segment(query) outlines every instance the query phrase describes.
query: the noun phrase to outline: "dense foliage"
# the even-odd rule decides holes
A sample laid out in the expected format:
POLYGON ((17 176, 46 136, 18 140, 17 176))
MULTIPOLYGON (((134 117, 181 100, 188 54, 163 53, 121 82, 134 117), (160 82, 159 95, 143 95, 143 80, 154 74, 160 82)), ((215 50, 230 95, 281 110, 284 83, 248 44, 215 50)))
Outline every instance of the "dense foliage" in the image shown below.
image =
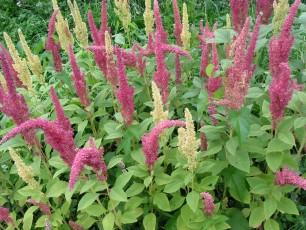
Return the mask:
POLYGON ((125 0, 99 1, 51 1, 12 1, 3 1, 7 11, 0 10, 0 28, 4 28, 3 44, 0 44, 0 101, 1 105, 0 178, 0 229, 147 229, 264 229, 306 229, 306 160, 306 95, 304 86, 306 79, 306 5, 299 0, 291 1, 281 0, 273 5, 273 1, 257 0, 255 5, 245 0, 215 1, 129 1, 125 0), (31 21, 35 16, 26 11, 34 9, 41 12, 33 25, 31 21), (23 11, 16 20, 9 21, 10 15, 23 11), (54 11, 50 11, 51 3, 54 11))

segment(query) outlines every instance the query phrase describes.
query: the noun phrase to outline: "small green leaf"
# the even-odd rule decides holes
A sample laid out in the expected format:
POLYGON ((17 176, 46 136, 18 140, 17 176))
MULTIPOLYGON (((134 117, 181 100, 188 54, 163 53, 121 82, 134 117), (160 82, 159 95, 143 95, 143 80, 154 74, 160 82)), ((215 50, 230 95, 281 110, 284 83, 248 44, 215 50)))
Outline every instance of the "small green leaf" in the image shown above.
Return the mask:
POLYGON ((68 183, 64 181, 58 181, 52 185, 47 191, 46 197, 58 197, 66 191, 68 187, 68 183))
POLYGON ((150 213, 146 215, 143 220, 143 225, 145 230, 155 230, 156 226, 156 217, 154 213, 150 213))
POLYGON ((276 152, 286 150, 290 150, 292 147, 292 145, 287 144, 280 140, 280 139, 276 137, 272 139, 269 143, 267 148, 267 152, 276 152))
POLYGON ((114 229, 115 218, 113 214, 114 213, 109 212, 103 219, 102 221, 103 229, 114 229))
POLYGON ((208 64, 208 66, 206 68, 206 75, 210 77, 212 74, 214 67, 214 65, 212 64, 208 64))
POLYGON ((196 212, 198 206, 199 200, 199 193, 198 193, 194 191, 193 191, 189 193, 186 198, 187 204, 194 213, 196 212))
POLYGON ((277 202, 274 198, 271 198, 267 199, 264 203, 264 209, 265 219, 267 220, 273 215, 277 208, 277 202))
POLYGON ((82 121, 81 123, 79 123, 78 127, 78 131, 81 135, 82 134, 86 127, 88 123, 88 120, 86 120, 82 121))
POLYGON ((284 153, 281 151, 277 152, 271 152, 267 153, 266 158, 267 163, 270 169, 274 172, 276 172, 276 171, 280 166, 283 160, 284 153))
POLYGON ((35 206, 33 206, 29 208, 25 213, 23 219, 23 229, 26 230, 30 230, 32 226, 33 218, 33 212, 39 208, 35 206))
POLYGON ((277 209, 282 212, 285 213, 297 215, 299 215, 299 213, 295 203, 290 199, 285 197, 282 197, 278 203, 277 209))
POLYGON ((145 187, 148 187, 152 181, 153 179, 153 177, 151 176, 147 176, 149 177, 145 178, 144 183, 145 187))
POLYGON ((280 140, 285 143, 289 145, 290 145, 294 146, 295 144, 295 140, 293 135, 292 132, 288 131, 284 130, 286 131, 279 132, 277 136, 278 136, 279 140, 280 140))
POLYGON ((99 194, 97 193, 88 193, 84 195, 81 199, 78 204, 78 211, 82 210, 90 206, 99 196, 99 194))
POLYGON ((235 155, 228 155, 228 160, 231 165, 241 170, 249 173, 250 171, 250 160, 248 152, 241 151, 237 151, 235 155))
POLYGON ((144 190, 145 186, 141 183, 135 183, 127 189, 126 192, 127 197, 130 197, 135 196, 142 192, 144 190))
POLYGON ((258 228, 265 219, 265 217, 263 207, 258 207, 254 209, 251 213, 249 221, 249 226, 253 228, 258 228))
POLYGON ((182 180, 176 179, 166 185, 164 189, 164 192, 167 193, 173 193, 179 190, 179 189, 184 187, 184 182, 182 180))
POLYGON ((259 184, 254 187, 250 192, 256 194, 261 195, 265 195, 270 193, 271 191, 271 186, 270 188, 267 184, 263 183, 261 184, 259 184))
POLYGON ((153 204, 157 205, 158 208, 164 211, 168 211, 167 212, 171 211, 170 205, 167 195, 163 193, 156 193, 155 195, 154 193, 153 200, 153 204))
POLYGON ((122 188, 118 187, 113 187, 111 190, 110 194, 110 198, 113 200, 122 202, 126 202, 127 200, 127 196, 125 192, 124 192, 122 188))
POLYGON ((264 224, 264 229, 267 230, 278 230, 280 229, 279 226, 278 222, 272 219, 268 219, 264 224))
POLYGON ((120 33, 119 33, 115 35, 115 40, 114 38, 115 43, 122 45, 126 44, 125 43, 125 39, 124 36, 120 33))
POLYGON ((132 172, 128 172, 124 173, 117 177, 116 181, 114 186, 116 187, 123 188, 130 180, 133 174, 132 172))
POLYGON ((231 137, 226 143, 226 148, 231 155, 235 155, 238 145, 238 138, 236 137, 231 137))
POLYGON ((122 161, 123 157, 121 156, 114 156, 116 157, 112 157, 107 166, 107 169, 110 169, 118 164, 118 163, 122 161))
POLYGON ((100 204, 95 204, 93 205, 92 205, 88 207, 84 210, 87 214, 94 217, 98 217, 102 215, 106 212, 106 209, 100 204))

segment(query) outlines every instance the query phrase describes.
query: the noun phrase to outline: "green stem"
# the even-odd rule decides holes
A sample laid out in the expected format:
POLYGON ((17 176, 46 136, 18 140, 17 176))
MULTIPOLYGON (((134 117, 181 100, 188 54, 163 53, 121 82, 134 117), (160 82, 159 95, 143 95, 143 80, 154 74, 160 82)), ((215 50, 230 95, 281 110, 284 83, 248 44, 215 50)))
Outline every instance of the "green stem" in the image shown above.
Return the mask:
POLYGON ((306 141, 306 137, 304 137, 299 149, 297 153, 297 157, 296 155, 295 159, 298 163, 301 157, 301 154, 304 147, 306 141))
POLYGON ((97 138, 97 131, 95 127, 93 115, 93 113, 85 109, 84 109, 88 116, 89 117, 90 125, 92 131, 95 139, 97 138))
POLYGON ((122 228, 120 220, 117 215, 115 211, 115 209, 112 199, 110 197, 110 191, 108 183, 105 181, 107 187, 106 189, 108 196, 110 200, 110 202, 112 206, 111 212, 112 212, 115 218, 115 223, 119 223, 119 227, 118 225, 119 229, 123 230, 122 229, 122 228))

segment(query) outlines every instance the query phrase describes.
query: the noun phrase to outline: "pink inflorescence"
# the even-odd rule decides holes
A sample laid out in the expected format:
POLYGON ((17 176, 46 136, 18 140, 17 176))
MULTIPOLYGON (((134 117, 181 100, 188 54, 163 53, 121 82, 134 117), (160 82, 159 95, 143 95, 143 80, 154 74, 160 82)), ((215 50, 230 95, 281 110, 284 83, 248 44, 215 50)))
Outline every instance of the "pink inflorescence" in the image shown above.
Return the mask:
POLYGON ((158 0, 154 0, 154 16, 156 28, 156 33, 158 33, 160 37, 162 43, 166 43, 166 42, 168 38, 168 32, 164 30, 163 24, 162 22, 162 18, 160 12, 159 6, 158 4, 158 0))
POLYGON ((69 221, 69 225, 75 230, 84 230, 84 228, 83 228, 75 222, 73 221, 69 221))
POLYGON ((84 107, 88 107, 90 105, 90 101, 89 101, 87 89, 86 90, 85 74, 81 72, 81 71, 77 63, 76 58, 74 54, 73 49, 71 44, 69 44, 68 49, 68 51, 70 62, 71 67, 73 71, 73 75, 72 73, 71 76, 73 80, 75 88, 77 94, 80 99, 81 103, 84 107))
POLYGON ((204 200, 203 201, 204 208, 203 209, 204 213, 208 216, 211 216, 213 213, 216 207, 214 203, 214 199, 213 198, 209 193, 203 192, 200 194, 204 200))
POLYGON ((262 24, 269 24, 269 20, 273 11, 273 4, 274 0, 257 0, 256 3, 256 15, 261 15, 262 17, 262 24))
POLYGON ((239 110, 243 104, 245 98, 247 94, 249 87, 249 82, 257 66, 252 64, 255 47, 258 36, 260 26, 261 22, 260 17, 257 18, 253 33, 252 34, 247 52, 246 51, 246 42, 249 34, 249 30, 251 18, 249 17, 246 21, 244 26, 236 41, 235 49, 235 53, 233 63, 231 67, 227 69, 226 74, 225 92, 224 99, 214 102, 218 105, 225 105, 228 109, 239 110))
POLYGON ((117 58, 117 74, 119 81, 119 88, 116 92, 116 96, 120 104, 121 112, 126 124, 131 125, 133 121, 134 107, 134 98, 133 100, 134 94, 134 87, 129 87, 125 70, 125 68, 122 57, 122 52, 120 48, 115 46, 115 50, 117 58))
POLYGON ((69 182, 69 189, 72 190, 77 179, 79 175, 83 170, 85 165, 91 166, 96 174, 98 179, 101 181, 106 181, 108 175, 107 172, 107 168, 102 158, 104 153, 104 148, 102 147, 98 150, 95 146, 94 139, 90 137, 89 142, 90 140, 90 146, 87 148, 79 149, 75 157, 71 170, 69 182))
POLYGON ((153 171, 153 166, 156 161, 157 161, 158 157, 159 143, 158 138, 162 131, 173 126, 185 126, 186 124, 185 122, 176 120, 166 120, 156 125, 149 134, 145 134, 142 138, 142 144, 143 146, 142 151, 146 158, 146 163, 150 170, 153 171))
MULTIPOLYGON (((200 131, 201 146, 201 150, 202 152, 207 150, 207 145, 208 147, 207 143, 207 139, 205 133, 201 132, 200 131)), ((205 125, 203 121, 201 123, 201 127, 205 127, 203 126, 205 125)))
POLYGON ((9 215, 10 213, 8 208, 3 208, 5 207, 0 206, 0 221, 5 221, 8 225, 10 222, 13 226, 14 224, 13 219, 9 217, 9 215))
MULTIPOLYGON (((16 125, 19 125, 31 118, 30 117, 29 109, 23 95, 18 93, 16 88, 18 87, 18 82, 15 70, 13 68, 10 55, 0 43, 0 62, 2 70, 6 83, 7 89, 6 93, 4 89, 0 84, 0 100, 1 106, 0 111, 4 113, 12 119, 16 125)), ((39 142, 35 135, 36 135, 34 131, 29 131, 25 132, 22 132, 27 142, 32 146, 36 145, 37 147, 41 147, 39 142)))
POLYGON ((306 190, 306 179, 301 177, 298 173, 294 173, 294 170, 292 169, 289 170, 285 165, 282 170, 283 171, 277 171, 275 175, 276 175, 275 184, 277 184, 283 186, 287 184, 293 185, 298 187, 304 190, 306 190))
POLYGON ((230 5, 232 13, 232 19, 235 31, 238 33, 240 33, 244 25, 248 15, 249 4, 249 0, 230 0, 230 5))
POLYGON ((174 28, 174 35, 176 39, 176 44, 181 47, 183 46, 181 38, 182 29, 182 25, 180 15, 179 9, 176 0, 172 0, 172 2, 174 13, 174 21, 175 19, 174 28))
POLYGON ((49 22, 48 36, 47 38, 46 47, 45 47, 47 51, 51 51, 53 56, 54 66, 54 67, 57 72, 61 72, 62 70, 62 60, 60 54, 60 43, 59 41, 56 45, 55 41, 53 37, 54 31, 55 33, 55 24, 56 16, 59 11, 59 9, 56 9, 53 13, 49 22))
POLYGON ((38 207, 42 213, 43 212, 46 215, 50 217, 51 217, 51 213, 50 206, 42 202, 37 202, 36 200, 32 199, 28 199, 27 202, 28 203, 32 204, 38 207))

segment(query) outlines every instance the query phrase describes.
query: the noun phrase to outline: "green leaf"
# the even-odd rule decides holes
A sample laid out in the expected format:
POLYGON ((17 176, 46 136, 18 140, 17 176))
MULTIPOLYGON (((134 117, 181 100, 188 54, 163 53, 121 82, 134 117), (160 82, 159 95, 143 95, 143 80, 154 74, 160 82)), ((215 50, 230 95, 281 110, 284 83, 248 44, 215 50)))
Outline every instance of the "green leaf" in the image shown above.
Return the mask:
POLYGON ((251 213, 249 221, 249 226, 253 228, 258 228, 265 219, 265 217, 263 207, 258 207, 254 209, 251 213))
POLYGON ((132 186, 129 187, 126 191, 127 198, 128 197, 130 197, 135 196, 142 192, 144 190, 145 186, 141 183, 133 183, 132 186))
POLYGON ((115 218, 113 214, 114 213, 109 212, 103 219, 102 221, 103 229, 114 229, 115 218))
POLYGON ((135 208, 137 209, 127 210, 123 213, 123 214, 121 218, 122 223, 125 224, 129 224, 134 223, 138 221, 137 219, 139 216, 143 214, 143 209, 139 208, 135 208))
POLYGON ((94 217, 98 217, 104 214, 107 210, 100 204, 95 204, 90 206, 84 210, 87 214, 94 217))
POLYGON ((280 229, 279 226, 278 222, 272 219, 268 219, 264 224, 264 229, 267 230, 278 230, 280 229))
POLYGON ((58 181, 55 183, 47 190, 46 197, 58 197, 65 192, 68 188, 68 183, 64 181, 58 181))
POLYGON ((154 193, 153 200, 153 204, 157 205, 158 208, 164 211, 168 211, 167 212, 171 211, 170 205, 167 195, 163 193, 156 193, 155 195, 154 193))
POLYGON ((264 211, 265 219, 267 220, 273 215, 277 208, 277 202, 274 198, 270 198, 266 200, 265 199, 264 206, 264 211))
POLYGON ((229 117, 230 123, 234 128, 238 136, 239 141, 240 143, 248 137, 248 135, 250 128, 250 123, 249 125, 250 117, 250 111, 246 108, 244 107, 239 110, 241 111, 230 110, 228 114, 229 114, 229 117))
POLYGON ((249 192, 260 195, 265 195, 270 193, 271 191, 271 187, 264 183, 262 183, 257 185, 249 192))
POLYGON ((127 196, 125 192, 124 192, 122 188, 118 187, 113 187, 111 190, 110 194, 110 198, 113 200, 122 202, 126 202, 127 200, 127 196))
POLYGON ((124 36, 120 33, 119 33, 115 35, 115 40, 114 38, 115 43, 122 45, 126 44, 125 43, 125 39, 124 36))
POLYGON ((121 156, 116 156, 112 157, 107 166, 107 169, 110 169, 117 165, 118 163, 122 161, 123 157, 121 156))
POLYGON ((280 166, 283 160, 284 153, 281 151, 277 152, 271 152, 267 153, 266 158, 267 163, 270 169, 274 172, 276 172, 276 171, 280 166))
POLYGON ((182 180, 176 179, 172 181, 165 186, 164 191, 166 193, 173 193, 179 190, 179 189, 184 187, 184 182, 182 180))
POLYGON ((222 145, 216 145, 212 147, 211 148, 209 144, 207 151, 206 151, 202 153, 200 153, 199 157, 204 157, 208 156, 213 155, 220 152, 222 148, 222 145))
POLYGON ((228 160, 231 165, 241 170, 249 173, 250 171, 250 160, 248 152, 241 151, 237 151, 235 155, 228 155, 228 160))
POLYGON ((79 211, 84 209, 90 206, 99 196, 99 194, 97 193, 88 193, 84 195, 81 199, 78 204, 78 208, 77 210, 79 211))
POLYGON ((226 148, 231 155, 235 155, 238 145, 238 138, 236 137, 230 137, 230 138, 226 143, 226 148))
POLYGON ((82 121, 81 123, 79 123, 78 127, 78 131, 81 135, 82 134, 86 127, 88 123, 88 120, 86 120, 82 121))
POLYGON ((294 125, 294 129, 297 129, 305 126, 306 124, 306 117, 300 117, 296 119, 295 118, 294 125))
POLYGON ((295 203, 290 199, 285 197, 282 197, 278 203, 277 209, 282 212, 285 213, 297 215, 299 215, 299 213, 295 203))
POLYGON ((188 194, 186 198, 187 204, 194 213, 196 212, 198 206, 199 200, 199 193, 198 193, 194 191, 193 191, 189 193, 188 194))
POLYGON ((279 132, 277 136, 278 136, 279 140, 280 140, 285 143, 289 145, 294 146, 295 144, 295 140, 293 135, 292 132, 288 131, 281 131, 283 132, 279 132))
POLYGON ((35 206, 33 206, 29 208, 25 213, 23 219, 23 230, 30 230, 32 226, 33 218, 33 212, 39 208, 35 206))
POLYGON ((146 215, 143 220, 143 225, 145 230, 155 230, 156 226, 156 217, 154 213, 150 213, 146 215))
POLYGON ((206 68, 206 75, 210 77, 212 74, 214 67, 214 65, 212 64, 208 64, 208 66, 206 68))
POLYGON ((201 90, 201 91, 198 97, 197 104, 197 115, 199 122, 201 118, 205 109, 207 108, 208 100, 208 95, 206 90, 201 90))
POLYGON ((114 186, 119 188, 123 188, 130 180, 133 174, 132 172, 128 172, 124 173, 117 177, 116 181, 114 186))
POLYGON ((269 143, 267 148, 267 152, 276 152, 280 151, 289 150, 292 148, 292 145, 287 144, 280 140, 280 139, 276 137, 272 139, 269 143))

